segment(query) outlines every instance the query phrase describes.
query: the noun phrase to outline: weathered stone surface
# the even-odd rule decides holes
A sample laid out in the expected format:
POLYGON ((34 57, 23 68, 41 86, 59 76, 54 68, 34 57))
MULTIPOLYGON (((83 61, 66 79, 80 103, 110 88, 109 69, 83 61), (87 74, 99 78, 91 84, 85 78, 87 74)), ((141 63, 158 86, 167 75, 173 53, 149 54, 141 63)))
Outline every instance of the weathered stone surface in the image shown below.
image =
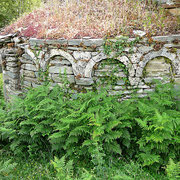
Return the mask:
POLYGON ((7 66, 6 70, 7 68, 7 72, 8 71, 15 73, 18 73, 20 69, 19 67, 14 68, 7 66))
POLYGON ((32 61, 33 60, 31 56, 27 54, 23 54, 22 57, 27 60, 32 61))
POLYGON ((17 49, 16 48, 12 48, 10 49, 6 49, 4 53, 7 54, 16 54, 17 53, 17 49))
POLYGON ((36 78, 27 77, 23 77, 23 80, 26 81, 33 83, 40 84, 42 83, 40 82, 38 82, 40 81, 36 78))
POLYGON ((127 66, 125 67, 128 67, 130 63, 129 59, 125 56, 119 56, 117 59, 125 65, 127 66))
POLYGON ((27 60, 23 58, 19 58, 19 61, 23 64, 34 64, 34 62, 29 60, 27 60))
POLYGON ((176 39, 180 40, 180 35, 171 35, 169 36, 159 36, 153 37, 151 38, 155 41, 166 42, 166 41, 171 42, 176 39))
POLYGON ((81 85, 83 85, 88 86, 93 84, 94 82, 92 78, 82 78, 78 79, 75 79, 76 83, 76 84, 81 85))
POLYGON ((129 81, 132 87, 133 86, 137 86, 140 82, 140 78, 138 77, 129 77, 129 81))
POLYGON ((67 80, 71 83, 75 83, 75 79, 74 75, 65 75, 67 76, 61 75, 61 76, 60 78, 59 74, 50 74, 50 78, 55 82, 63 82, 64 79, 65 81, 67 77, 67 80))
POLYGON ((149 46, 142 46, 138 48, 138 51, 143 54, 147 53, 153 50, 153 47, 149 46))
MULTIPOLYGON (((133 47, 133 53, 129 47, 125 48, 124 55, 116 58, 117 64, 113 63, 108 65, 102 66, 101 61, 114 57, 115 52, 111 52, 107 57, 103 50, 103 39, 91 39, 89 36, 82 39, 69 40, 69 41, 63 39, 57 40, 45 40, 31 39, 26 41, 26 43, 20 42, 20 39, 16 38, 12 39, 8 37, 8 41, 16 42, 13 48, 8 49, 0 48, 0 63, 3 59, 3 77, 5 86, 5 92, 11 94, 12 91, 18 89, 20 86, 20 79, 25 82, 21 89, 27 88, 31 86, 35 87, 42 83, 38 80, 39 73, 39 69, 46 71, 49 66, 49 78, 53 81, 52 86, 58 84, 63 87, 62 79, 59 78, 59 72, 63 76, 66 69, 67 79, 74 84, 74 87, 81 88, 92 89, 92 85, 95 81, 98 82, 102 76, 109 76, 118 63, 123 63, 128 72, 128 78, 131 85, 127 87, 123 79, 118 81, 116 86, 111 86, 115 89, 109 93, 114 94, 126 94, 127 92, 123 91, 125 88, 131 91, 134 89, 139 89, 138 93, 145 95, 148 93, 143 90, 152 88, 152 79, 159 79, 162 81, 165 76, 169 82, 173 78, 175 82, 179 83, 180 69, 180 48, 178 50, 180 37, 179 35, 172 35, 170 36, 153 37, 154 40, 164 42, 162 47, 157 51, 147 43, 147 38, 143 38, 140 42, 133 47), (17 55, 19 47, 24 49, 25 53, 21 55, 17 55), (28 46, 30 42, 31 48, 28 46), (25 80, 21 77, 27 78, 25 80), (150 83, 151 87, 147 85, 150 83), (21 69, 17 68, 20 66, 21 69)), ((121 68, 113 75, 119 77, 126 77, 121 68)), ((5 43, 4 39, 0 37, 0 42, 5 43)), ((131 38, 127 40, 130 42, 135 38, 131 38)), ((114 42, 118 41, 114 38, 114 42)))
POLYGON ((28 81, 23 81, 23 85, 25 85, 27 87, 31 87, 32 85, 32 83, 28 81))
POLYGON ((25 69, 31 71, 37 71, 37 69, 35 65, 29 64, 24 64, 20 66, 22 67, 20 68, 25 69))
POLYGON ((58 59, 60 60, 56 59, 55 60, 51 60, 49 64, 51 66, 58 66, 67 65, 71 65, 71 63, 67 60, 62 60, 58 59))
POLYGON ((66 73, 67 74, 73 74, 73 72, 72 67, 68 66, 63 66, 59 67, 55 66, 53 66, 49 68, 49 73, 60 74, 58 73, 62 74, 66 73))
MULTIPOLYGON (((6 71, 6 73, 10 78, 14 79, 18 79, 19 77, 20 76, 16 73, 8 71, 6 71)), ((3 72, 3 74, 4 74, 4 73, 3 72)))
POLYGON ((92 58, 92 60, 96 63, 101 61, 102 60, 107 58, 107 55, 106 55, 102 52, 92 58))
POLYGON ((9 57, 5 59, 7 60, 5 61, 10 62, 17 62, 19 60, 15 57, 9 57))
POLYGON ((139 62, 141 57, 142 57, 142 54, 138 53, 133 53, 135 54, 132 54, 130 58, 132 63, 134 64, 139 62))
POLYGON ((103 39, 83 39, 83 41, 82 41, 85 47, 86 46, 94 46, 95 47, 102 46, 104 42, 103 39))
POLYGON ((150 61, 149 62, 146 66, 145 68, 146 74, 146 76, 152 76, 156 77, 155 76, 159 77, 159 76, 161 77, 165 75, 170 75, 170 77, 172 72, 171 70, 172 66, 171 68, 171 64, 166 62, 167 60, 165 58, 161 57, 162 58, 156 58, 150 61))
POLYGON ((76 60, 84 60, 89 61, 91 57, 91 53, 89 52, 83 52, 75 51, 74 50, 73 55, 76 60))
POLYGON ((75 46, 79 45, 77 46, 81 45, 82 41, 82 39, 71 39, 73 40, 68 40, 68 45, 73 46, 71 45, 75 46))
POLYGON ((96 62, 91 59, 88 63, 84 71, 84 76, 88 78, 91 78, 92 76, 92 72, 93 68, 96 63, 96 62))
POLYGON ((35 72, 27 70, 22 70, 21 75, 28 77, 30 77, 35 78, 36 76, 35 77, 35 72))
MULTIPOLYGON (((106 76, 110 76, 111 74, 111 73, 112 72, 108 71, 105 73, 104 73, 101 71, 96 70, 94 73, 94 76, 102 77, 106 76)), ((117 77, 125 77, 127 76, 123 73, 125 72, 116 72, 118 73, 114 73, 113 75, 117 77)))
POLYGON ((114 86, 113 89, 117 91, 122 90, 126 89, 125 88, 124 86, 114 86))
POLYGON ((8 62, 7 61, 6 66, 13 67, 18 67, 18 63, 16 62, 8 62))

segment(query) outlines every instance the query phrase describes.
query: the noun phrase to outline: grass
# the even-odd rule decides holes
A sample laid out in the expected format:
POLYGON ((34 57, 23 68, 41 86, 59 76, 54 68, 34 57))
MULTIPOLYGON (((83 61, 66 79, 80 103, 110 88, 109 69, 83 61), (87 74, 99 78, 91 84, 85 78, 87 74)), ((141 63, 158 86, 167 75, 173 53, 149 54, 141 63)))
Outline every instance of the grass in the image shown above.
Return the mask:
MULTIPOLYGON (((44 158, 36 159, 23 159, 20 157, 15 157, 5 152, 0 151, 1 152, 0 159, 0 165, 1 163, 0 172, 0 178, 10 180, 8 179, 19 180, 60 180, 62 179, 57 177, 57 171, 53 166, 50 160, 42 159, 44 158)), ((167 179, 165 175, 152 173, 142 169, 141 165, 132 161, 123 160, 119 160, 118 164, 108 169, 109 173, 109 175, 112 174, 118 178, 114 178, 112 179, 123 180, 157 180, 155 179, 161 180, 165 180, 167 179)), ((66 174, 66 177, 71 177, 72 179, 79 180, 101 180, 108 179, 110 178, 106 178, 108 175, 107 173, 106 176, 98 178, 97 176, 92 173, 92 170, 85 170, 83 168, 79 169, 77 173, 73 175, 73 178, 70 174, 70 172, 66 174), (88 178, 91 176, 92 174, 92 178, 88 178)))
POLYGON ((179 32, 179 24, 176 17, 174 17, 167 13, 165 10, 153 3, 145 3, 145 1, 131 0, 70 0, 72 1, 64 0, 66 1, 49 0, 46 4, 42 4, 40 8, 28 14, 24 15, 18 19, 12 24, 4 29, 4 33, 12 33, 20 30, 20 35, 22 36, 40 38, 53 39, 64 38, 68 39, 75 38, 81 38, 85 36, 89 36, 92 38, 102 38, 105 36, 112 36, 123 35, 134 36, 133 30, 142 30, 151 35, 163 35, 177 33, 179 32))

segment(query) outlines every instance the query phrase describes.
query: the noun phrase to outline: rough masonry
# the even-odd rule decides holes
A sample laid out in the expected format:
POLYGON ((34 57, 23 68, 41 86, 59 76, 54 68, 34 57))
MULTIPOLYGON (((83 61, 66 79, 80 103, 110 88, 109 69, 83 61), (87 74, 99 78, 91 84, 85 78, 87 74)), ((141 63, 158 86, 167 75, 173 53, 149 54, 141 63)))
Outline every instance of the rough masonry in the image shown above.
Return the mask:
MULTIPOLYGON (((125 48, 123 54, 116 57, 114 61, 102 66, 102 63, 111 60, 113 56, 113 51, 109 56, 104 53, 103 45, 105 41, 102 39, 91 39, 87 37, 80 39, 76 39, 68 40, 64 39, 54 40, 27 39, 23 37, 16 37, 16 35, 9 35, 5 36, 0 36, 0 61, 2 65, 3 78, 4 82, 4 94, 7 99, 13 95, 20 95, 30 87, 37 87, 43 83, 44 76, 45 72, 52 86, 58 85, 62 86, 62 80, 65 75, 70 83, 70 87, 77 92, 92 90, 100 79, 105 76, 109 76, 117 64, 122 64, 128 73, 119 68, 113 75, 120 78, 114 84, 109 92, 111 94, 121 94, 128 97, 135 88, 141 97, 147 94, 146 93, 153 90, 152 80, 157 79, 161 80, 172 81, 176 84, 180 84, 180 35, 176 35, 153 37, 150 39, 144 38, 133 47, 133 52, 129 47, 125 48), (125 76, 129 83, 123 81, 125 76)), ((132 39, 128 39, 128 41, 133 41, 133 37, 132 39)), ((106 86, 106 82, 102 85, 106 86)))

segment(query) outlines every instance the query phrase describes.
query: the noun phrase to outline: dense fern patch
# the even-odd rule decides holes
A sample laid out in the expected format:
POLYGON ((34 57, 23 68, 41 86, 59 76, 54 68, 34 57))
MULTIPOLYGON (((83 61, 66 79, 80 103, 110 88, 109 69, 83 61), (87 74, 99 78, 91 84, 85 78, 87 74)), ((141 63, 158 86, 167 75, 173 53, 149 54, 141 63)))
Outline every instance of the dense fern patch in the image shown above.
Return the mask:
POLYGON ((0 109, 1 124, 0 129, 1 140, 7 144, 6 148, 10 148, 13 154, 26 157, 30 156, 35 157, 41 156, 53 158, 54 155, 60 157, 65 156, 68 162, 70 160, 79 167, 84 167, 88 169, 94 167, 94 172, 100 176, 106 171, 106 165, 114 159, 129 158, 135 160, 144 166, 156 171, 163 170, 171 158, 175 163, 180 161, 180 112, 178 104, 179 95, 179 91, 175 91, 173 84, 157 84, 154 92, 143 98, 139 98, 135 96, 128 100, 119 101, 119 97, 108 95, 107 91, 104 89, 99 92, 91 92, 76 94, 68 93, 68 89, 63 89, 57 86, 52 89, 48 86, 41 86, 35 89, 31 89, 23 98, 17 98, 10 102, 6 107, 0 109))

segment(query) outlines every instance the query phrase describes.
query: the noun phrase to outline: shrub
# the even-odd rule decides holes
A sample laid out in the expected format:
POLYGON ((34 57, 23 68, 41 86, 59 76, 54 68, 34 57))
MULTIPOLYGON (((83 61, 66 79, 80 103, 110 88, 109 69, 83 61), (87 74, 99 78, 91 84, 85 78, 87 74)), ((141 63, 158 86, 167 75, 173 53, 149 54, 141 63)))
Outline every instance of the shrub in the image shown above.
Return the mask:
POLYGON ((78 166, 90 167, 95 166, 94 171, 100 176, 104 173, 105 169, 103 167, 107 162, 111 161, 112 157, 118 158, 122 156, 136 160, 144 166, 153 168, 157 170, 162 167, 166 166, 170 158, 178 160, 180 156, 179 152, 180 118, 180 111, 178 110, 177 97, 173 89, 173 84, 157 84, 154 92, 150 94, 146 97, 141 99, 136 97, 119 102, 117 96, 109 96, 105 89, 99 92, 91 92, 76 94, 69 94, 67 89, 62 89, 58 86, 52 89, 47 86, 41 86, 35 89, 30 90, 24 98, 18 98, 11 103, 4 109, 0 111, 1 123, 0 131, 1 135, 4 140, 9 140, 10 148, 15 154, 37 156, 41 153, 51 156, 54 154, 64 156, 66 156, 67 160, 72 160, 78 166))
POLYGON ((12 173, 17 165, 17 163, 12 163, 12 161, 10 160, 6 161, 7 162, 0 161, 0 178, 3 180, 5 180, 14 179, 15 177, 12 173))
POLYGON ((3 27, 16 18, 26 12, 27 12, 31 11, 34 7, 39 5, 41 1, 42 0, 15 0, 17 1, 11 0, 1 0, 0 5, 1 9, 0 10, 0 28, 3 27))
POLYGON ((175 163, 172 159, 170 159, 168 164, 166 168, 167 175, 169 179, 174 180, 179 179, 180 177, 180 162, 175 163))

